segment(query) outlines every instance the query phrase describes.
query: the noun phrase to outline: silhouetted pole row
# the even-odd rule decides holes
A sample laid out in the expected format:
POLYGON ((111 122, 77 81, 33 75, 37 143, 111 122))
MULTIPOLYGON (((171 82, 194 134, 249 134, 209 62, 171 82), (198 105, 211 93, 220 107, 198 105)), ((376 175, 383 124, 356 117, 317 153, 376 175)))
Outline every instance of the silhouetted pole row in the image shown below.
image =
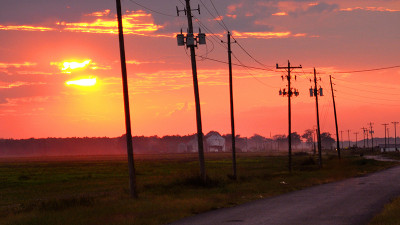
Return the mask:
POLYGON ((395 149, 397 152, 397 140, 396 127, 399 122, 391 122, 394 126, 395 133, 394 137, 395 137, 394 141, 395 139, 395 149))
MULTIPOLYGON (((193 27, 190 0, 186 0, 186 8, 183 10, 177 10, 178 16, 180 11, 184 11, 188 21, 188 33, 186 37, 186 47, 190 48, 190 52, 192 69, 193 81, 195 101, 196 115, 197 132, 198 146, 199 161, 200 167, 200 176, 203 182, 205 183, 207 179, 206 175, 204 155, 202 126, 201 115, 200 102, 198 82, 197 73, 196 57, 195 52, 195 47, 197 47, 197 44, 205 44, 205 35, 199 32, 199 36, 195 37, 193 33, 193 27)), ((178 45, 184 45, 184 38, 182 33, 181 36, 178 35, 178 45)), ((200 9, 193 9, 196 10, 200 13, 200 9)))
POLYGON ((354 133, 356 138, 355 142, 355 146, 357 149, 358 145, 357 142, 357 138, 358 132, 354 132, 353 135, 354 133))
POLYGON ((366 144, 366 128, 364 127, 360 128, 363 130, 363 147, 365 150, 366 144))
POLYGON ((288 74, 287 76, 288 86, 288 90, 286 93, 284 88, 283 94, 281 91, 280 92, 281 95, 282 93, 284 97, 287 93, 288 99, 288 156, 289 160, 288 165, 289 172, 291 172, 292 168, 292 158, 291 154, 292 150, 291 145, 291 98, 294 93, 297 97, 299 93, 295 88, 293 92, 291 88, 291 76, 290 74, 292 69, 301 68, 303 67, 301 65, 297 67, 293 67, 290 65, 290 61, 288 59, 288 66, 286 67, 279 67, 277 63, 276 65, 276 69, 283 69, 287 70, 288 74))
POLYGON ((335 123, 336 131, 337 148, 338 153, 338 157, 339 159, 341 158, 340 149, 339 133, 338 128, 338 123, 337 118, 336 107, 334 95, 334 91, 332 83, 332 78, 330 74, 330 81, 332 97, 334 110, 335 123))
POLYGON ((341 135, 341 142, 342 148, 344 148, 343 141, 343 131, 342 130, 340 131, 341 135))
POLYGON ((350 139, 350 131, 352 131, 348 129, 347 131, 348 133, 348 144, 349 150, 351 146, 350 139))
POLYGON ((386 151, 387 145, 387 141, 386 136, 387 126, 390 124, 385 123, 381 125, 385 126, 384 127, 385 133, 384 132, 385 136, 385 140, 384 138, 385 142, 385 150, 383 151, 386 151))
POLYGON ((322 165, 322 155, 321 138, 320 127, 319 114, 318 99, 318 95, 322 96, 322 91, 321 93, 322 88, 318 89, 317 84, 317 82, 316 71, 314 67, 314 89, 312 88, 311 87, 310 92, 311 98, 313 94, 315 96, 316 104, 317 123, 317 132, 318 146, 318 150, 319 166, 321 169, 322 165))
POLYGON ((131 127, 130 115, 129 98, 127 74, 124 43, 123 30, 122 19, 121 4, 120 0, 116 0, 117 11, 118 21, 119 41, 120 53, 121 65, 124 101, 125 117, 126 134, 127 148, 128 164, 129 172, 130 194, 132 198, 137 198, 138 196, 136 188, 136 176, 134 163, 133 152, 132 138, 131 127))
POLYGON ((373 124, 375 124, 370 122, 369 124, 370 128, 370 131, 369 131, 371 135, 371 140, 372 142, 371 149, 373 152, 374 147, 373 140, 373 132, 374 134, 373 128, 373 124))

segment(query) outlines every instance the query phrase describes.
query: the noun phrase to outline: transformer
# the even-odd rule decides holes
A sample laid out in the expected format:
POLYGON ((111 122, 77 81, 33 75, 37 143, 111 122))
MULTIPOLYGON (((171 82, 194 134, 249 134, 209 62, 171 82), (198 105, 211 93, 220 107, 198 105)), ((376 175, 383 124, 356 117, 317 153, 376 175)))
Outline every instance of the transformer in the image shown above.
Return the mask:
POLYGON ((205 33, 199 33, 198 36, 198 42, 201 46, 201 44, 206 44, 206 37, 205 33))
POLYGON ((193 34, 192 33, 188 33, 187 35, 186 42, 187 47, 194 46, 195 46, 195 39, 193 34))
POLYGON ((178 46, 184 46, 185 43, 184 39, 185 39, 183 34, 182 33, 177 35, 177 40, 178 46))
POLYGON ((312 87, 309 89, 310 93, 310 97, 313 97, 313 88, 312 87))
POLYGON ((320 96, 324 96, 323 93, 323 89, 321 87, 319 90, 320 96))

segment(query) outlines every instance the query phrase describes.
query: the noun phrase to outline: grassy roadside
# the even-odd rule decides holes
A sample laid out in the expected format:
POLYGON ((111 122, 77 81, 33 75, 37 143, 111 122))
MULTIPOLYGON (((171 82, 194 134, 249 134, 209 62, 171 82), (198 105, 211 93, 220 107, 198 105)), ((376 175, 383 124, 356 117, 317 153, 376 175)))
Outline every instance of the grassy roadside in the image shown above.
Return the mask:
POLYGON ((233 206, 245 202, 301 189, 310 186, 330 182, 364 174, 387 168, 396 163, 390 162, 379 162, 354 156, 346 156, 340 161, 334 156, 325 156, 323 169, 319 170, 315 159, 305 156, 294 156, 293 161, 293 173, 287 173, 287 156, 271 156, 243 153, 238 155, 238 181, 230 180, 227 175, 231 173, 230 154, 214 154, 206 155, 206 167, 210 182, 206 185, 201 185, 197 176, 198 164, 196 155, 147 156, 136 160, 138 189, 140 197, 137 201, 129 199, 127 172, 127 166, 124 158, 85 160, 87 159, 45 161, 37 160, 26 162, 18 160, 12 162, 2 161, 0 165, 0 224, 143 224, 164 224, 183 217, 214 209, 233 206))
POLYGON ((400 214, 399 216, 400 208, 400 197, 399 197, 395 199, 390 203, 386 205, 385 204, 384 210, 379 214, 373 218, 369 225, 398 225, 400 222, 400 214))

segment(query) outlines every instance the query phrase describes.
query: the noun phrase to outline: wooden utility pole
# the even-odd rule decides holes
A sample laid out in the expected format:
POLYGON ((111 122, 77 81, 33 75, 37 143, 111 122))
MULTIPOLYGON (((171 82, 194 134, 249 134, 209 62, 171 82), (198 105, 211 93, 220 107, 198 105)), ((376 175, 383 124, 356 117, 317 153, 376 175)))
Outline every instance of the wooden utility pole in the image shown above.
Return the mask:
MULTIPOLYGON (((195 50, 195 45, 187 45, 190 49, 191 61, 192 69, 193 81, 195 100, 196 115, 197 133, 198 145, 198 149, 200 168, 200 176, 204 183, 207 181, 204 156, 203 139, 202 124, 201 115, 200 102, 198 82, 197 74, 197 70, 195 50)), ((192 16, 191 11, 190 0, 186 0, 186 12, 188 23, 188 38, 194 38, 193 29, 192 16)))
POLYGON ((321 169, 322 167, 322 155, 321 138, 320 127, 319 114, 318 99, 318 95, 322 93, 319 93, 317 85, 317 82, 316 71, 314 67, 314 89, 313 93, 315 97, 316 103, 317 124, 317 130, 318 148, 319 166, 321 169))
POLYGON ((341 159, 340 148, 339 134, 338 127, 337 117, 335 101, 334 95, 334 91, 332 83, 332 78, 330 74, 330 82, 332 95, 334 111, 335 122, 336 132, 337 144, 338 158, 341 159))
POLYGON ((366 138, 366 128, 364 127, 360 129, 364 130, 363 131, 363 147, 365 150, 366 144, 365 145, 366 138))
POLYGON ((397 140, 396 127, 399 122, 391 122, 394 126, 395 134, 394 136, 395 140, 394 138, 395 142, 395 149, 397 152, 397 140))
POLYGON ((374 147, 373 140, 373 133, 374 133, 372 125, 374 124, 370 122, 369 124, 370 128, 370 131, 369 131, 371 135, 371 140, 372 142, 371 149, 373 152, 374 147))
POLYGON ((129 98, 128 85, 127 74, 125 54, 123 31, 122 19, 121 4, 120 0, 116 0, 117 11, 118 21, 119 41, 120 53, 121 66, 123 86, 124 105, 125 115, 126 137, 127 145, 128 167, 129 168, 130 194, 132 198, 137 198, 138 196, 136 188, 136 177, 133 154, 132 135, 131 128, 130 113, 129 98))
POLYGON ((231 53, 232 53, 231 48, 231 41, 230 37, 231 35, 229 31, 228 30, 227 38, 228 48, 228 52, 229 72, 229 77, 230 97, 230 107, 231 121, 231 125, 232 145, 232 155, 233 175, 233 179, 237 179, 236 161, 235 134, 234 114, 234 110, 233 93, 233 83, 232 72, 231 53))
POLYGON ((352 131, 348 129, 347 131, 348 133, 348 146, 350 150, 351 145, 350 142, 351 144, 350 139, 350 131, 352 131))
POLYGON ((354 132, 356 138, 355 143, 355 147, 358 148, 357 139, 358 132, 354 132))
MULTIPOLYGON (((291 138, 291 99, 292 95, 296 92, 296 90, 292 91, 291 86, 291 74, 290 76, 291 70, 298 68, 302 68, 302 66, 293 67, 290 65, 290 61, 288 59, 288 66, 286 67, 279 67, 278 63, 277 65, 276 63, 276 69, 283 69, 287 70, 288 74, 287 76, 288 86, 288 90, 287 94, 288 98, 288 156, 289 160, 288 165, 289 172, 291 172, 292 168, 292 156, 291 151, 292 153, 291 138)), ((298 91, 297 94, 298 96, 298 91)))
POLYGON ((384 131, 385 137, 384 141, 385 139, 385 146, 384 151, 386 152, 387 145, 387 141, 386 136, 387 126, 390 124, 385 123, 381 125, 385 126, 384 127, 385 133, 384 131))

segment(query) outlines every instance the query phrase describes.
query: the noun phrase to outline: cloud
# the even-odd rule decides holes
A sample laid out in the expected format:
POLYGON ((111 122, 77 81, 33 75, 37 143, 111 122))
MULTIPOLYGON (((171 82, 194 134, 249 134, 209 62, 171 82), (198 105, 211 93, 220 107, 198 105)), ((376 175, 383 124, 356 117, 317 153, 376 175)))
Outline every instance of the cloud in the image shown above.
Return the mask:
POLYGON ((264 39, 281 38, 300 37, 305 37, 308 35, 304 33, 301 33, 293 34, 289 31, 283 32, 245 32, 233 31, 232 33, 235 37, 240 38, 253 38, 264 39))
POLYGON ((342 11, 358 11, 356 10, 363 11, 370 11, 387 12, 399 12, 400 10, 396 9, 392 9, 384 7, 351 7, 347 8, 343 8, 339 10, 342 11))
MULTIPOLYGON (((59 21, 54 21, 54 23, 47 26, 39 25, 28 25, 24 24, 16 25, 0 25, 0 30, 29 31, 43 32, 52 31, 75 32, 103 34, 118 34, 118 25, 115 13, 111 14, 109 9, 106 10, 85 14, 80 22, 71 22, 67 20, 59 21)), ((136 11, 127 11, 123 16, 123 26, 125 35, 161 36, 162 37, 172 37, 172 35, 153 34, 164 26, 155 24, 152 15, 142 10, 138 10, 136 11)))
POLYGON ((318 3, 308 4, 308 7, 305 9, 299 8, 293 11, 291 11, 290 10, 289 15, 296 17, 301 15, 316 14, 326 13, 331 12, 339 8, 339 5, 337 4, 330 4, 322 2, 320 3, 318 3))

